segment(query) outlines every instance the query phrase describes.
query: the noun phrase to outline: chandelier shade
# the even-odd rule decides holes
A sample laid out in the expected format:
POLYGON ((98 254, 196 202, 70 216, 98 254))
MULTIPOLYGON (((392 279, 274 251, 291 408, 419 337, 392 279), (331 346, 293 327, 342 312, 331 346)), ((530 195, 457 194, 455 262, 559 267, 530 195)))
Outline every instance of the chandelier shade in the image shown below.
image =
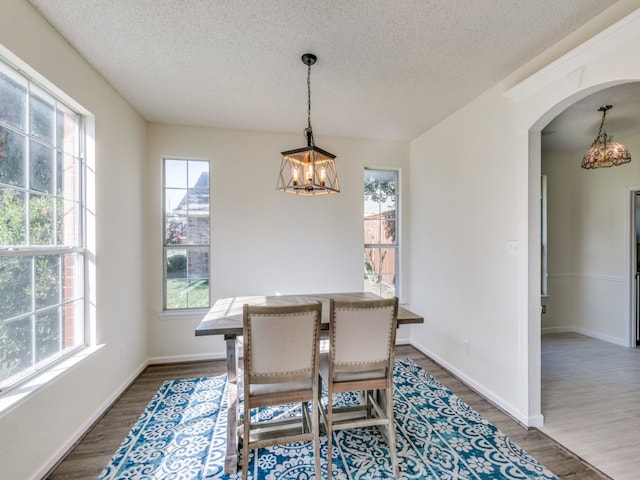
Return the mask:
POLYGON ((336 156, 316 146, 314 142, 311 124, 310 76, 311 65, 315 64, 317 57, 312 54, 304 54, 301 59, 308 68, 307 78, 308 96, 308 125, 304 132, 307 140, 306 147, 281 152, 282 158, 276 189, 282 192, 305 196, 339 193, 340 189, 335 160, 336 156))
POLYGON ((613 136, 609 136, 604 129, 604 124, 607 111, 613 107, 610 105, 599 107, 598 111, 604 112, 598 134, 592 143, 589 149, 582 159, 582 168, 589 169, 602 168, 622 165, 631 161, 631 157, 627 148, 622 144, 613 141, 613 136))
POLYGON ((278 182, 278 190, 299 195, 314 195, 336 193, 340 191, 334 155, 316 146, 312 145, 308 147, 282 152, 282 160, 278 182))

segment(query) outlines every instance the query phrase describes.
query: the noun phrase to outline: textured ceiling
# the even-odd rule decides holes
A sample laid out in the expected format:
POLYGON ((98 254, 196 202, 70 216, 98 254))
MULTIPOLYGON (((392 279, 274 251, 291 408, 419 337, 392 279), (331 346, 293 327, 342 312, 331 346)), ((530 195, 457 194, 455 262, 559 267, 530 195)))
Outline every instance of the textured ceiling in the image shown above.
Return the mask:
POLYGON ((29 0, 68 41, 150 122, 281 132, 302 132, 306 125, 306 67, 299 58, 305 52, 313 52, 320 58, 311 71, 312 123, 319 144, 323 135, 370 138, 411 140, 610 6, 615 0, 350 0, 29 0))

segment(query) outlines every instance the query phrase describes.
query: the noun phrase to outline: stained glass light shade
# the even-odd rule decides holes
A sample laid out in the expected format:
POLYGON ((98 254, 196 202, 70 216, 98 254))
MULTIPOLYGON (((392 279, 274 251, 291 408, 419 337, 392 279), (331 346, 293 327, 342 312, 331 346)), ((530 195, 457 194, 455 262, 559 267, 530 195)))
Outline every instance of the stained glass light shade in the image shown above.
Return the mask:
POLYGON ((340 192, 339 182, 336 168, 334 155, 314 145, 310 145, 303 148, 282 152, 282 160, 277 185, 277 190, 303 196, 330 194, 340 192))
POLYGON ((604 125, 606 117, 606 112, 612 108, 611 104, 599 107, 598 111, 603 113, 601 122, 598 133, 587 152, 584 156, 582 162, 582 168, 589 169, 601 168, 622 165, 631 161, 630 153, 626 147, 618 142, 614 142, 612 136, 608 136, 604 129, 604 125))
POLYGON ((599 136, 592 144, 588 151, 584 156, 582 162, 582 168, 589 169, 616 166, 631 162, 631 157, 629 152, 625 146, 617 142, 614 142, 612 136, 607 136, 606 133, 599 136))

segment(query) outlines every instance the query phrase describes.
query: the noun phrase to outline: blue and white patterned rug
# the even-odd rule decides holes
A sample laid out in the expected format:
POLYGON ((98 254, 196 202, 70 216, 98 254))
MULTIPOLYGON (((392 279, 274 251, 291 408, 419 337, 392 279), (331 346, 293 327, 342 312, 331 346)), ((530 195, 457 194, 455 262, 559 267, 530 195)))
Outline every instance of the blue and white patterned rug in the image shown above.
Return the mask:
MULTIPOLYGON (((558 480, 556 476, 534 459, 433 377, 410 359, 396 359, 394 373, 394 410, 397 433, 397 450, 402 479, 463 480, 558 480)), ((163 384, 100 476, 98 480, 227 480, 240 478, 240 474, 224 475, 223 470, 226 439, 226 376, 167 381, 163 384)), ((335 432, 334 441, 333 478, 337 480, 393 479, 385 438, 375 427, 335 432)), ((313 479, 313 459, 311 443, 299 443, 251 451, 249 478, 263 480, 313 479)), ((259 415, 266 417, 296 414, 296 406, 289 409, 264 409, 259 415)), ((326 457, 326 436, 321 438, 321 456, 326 457)), ((339 402, 348 404, 353 399, 346 394, 339 402)), ((326 478, 326 460, 321 464, 326 478)))

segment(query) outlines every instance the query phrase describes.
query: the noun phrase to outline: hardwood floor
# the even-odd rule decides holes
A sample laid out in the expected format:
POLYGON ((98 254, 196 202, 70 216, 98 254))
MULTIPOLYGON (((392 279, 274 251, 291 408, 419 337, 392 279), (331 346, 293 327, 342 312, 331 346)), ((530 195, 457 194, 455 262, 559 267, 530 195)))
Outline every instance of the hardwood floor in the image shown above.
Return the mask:
MULTIPOLYGON (((123 395, 56 468, 45 478, 51 480, 81 480, 94 479, 98 476, 126 435, 164 380, 222 374, 226 371, 224 361, 204 362, 151 366, 146 369, 123 395)), ((463 384, 438 365, 412 347, 408 346, 398 346, 395 353, 398 358, 409 357, 440 380, 443 384, 511 438, 520 446, 555 473, 561 480, 591 480, 607 478, 543 433, 535 429, 526 429, 463 384)))
POLYGON ((562 334, 546 335, 542 336, 542 410, 545 420, 543 431, 616 480, 634 480, 640 478, 640 350, 622 347, 578 334, 562 334))

